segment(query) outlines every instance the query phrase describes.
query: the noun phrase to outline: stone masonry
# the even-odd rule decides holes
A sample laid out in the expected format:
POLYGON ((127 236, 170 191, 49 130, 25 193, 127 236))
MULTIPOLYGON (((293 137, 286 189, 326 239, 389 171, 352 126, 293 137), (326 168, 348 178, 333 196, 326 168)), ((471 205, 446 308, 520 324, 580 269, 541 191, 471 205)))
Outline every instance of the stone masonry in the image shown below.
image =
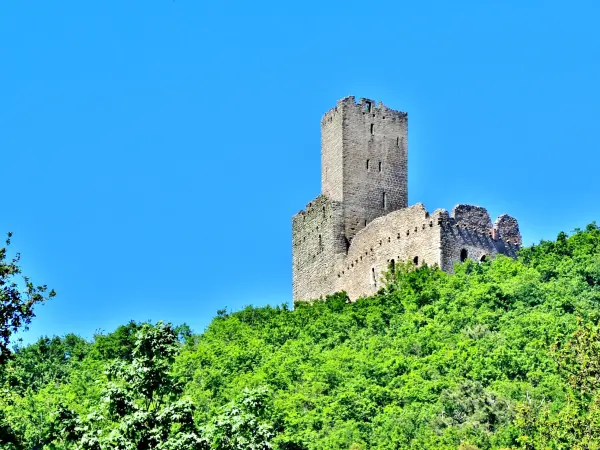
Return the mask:
POLYGON ((421 203, 408 207, 407 182, 407 114, 390 109, 369 99, 362 99, 357 103, 352 95, 337 102, 337 106, 326 113, 321 121, 322 145, 322 194, 292 218, 293 262, 293 301, 317 299, 342 290, 347 292, 351 299, 374 294, 379 290, 383 273, 398 263, 410 261, 416 265, 435 265, 451 273, 455 261, 463 261, 467 258, 482 261, 499 253, 514 257, 522 244, 517 219, 502 214, 493 225, 487 211, 479 206, 457 205, 450 214, 441 208, 430 214, 421 203))

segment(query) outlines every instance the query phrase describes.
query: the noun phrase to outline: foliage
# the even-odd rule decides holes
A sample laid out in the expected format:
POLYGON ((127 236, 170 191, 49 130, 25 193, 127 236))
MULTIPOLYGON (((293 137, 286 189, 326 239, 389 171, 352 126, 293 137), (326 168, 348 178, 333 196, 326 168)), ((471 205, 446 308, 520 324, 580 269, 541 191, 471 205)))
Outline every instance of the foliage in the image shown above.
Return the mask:
POLYGON ((549 405, 542 403, 535 405, 530 402, 519 406, 519 415, 516 421, 524 431, 519 440, 522 449, 551 448, 570 448, 582 450, 600 449, 600 392, 599 388, 600 372, 599 350, 600 346, 600 325, 580 322, 580 327, 562 347, 558 344, 554 346, 559 366, 572 389, 565 407, 556 414, 551 413, 549 405))
POLYGON ((6 241, 6 247, 0 249, 0 368, 10 358, 9 343, 11 335, 21 329, 27 327, 34 315, 33 309, 35 305, 41 303, 55 295, 54 290, 48 291, 46 286, 35 286, 27 276, 22 275, 22 270, 19 264, 20 260, 20 254, 16 254, 11 260, 7 258, 7 249, 10 244, 12 233, 8 233, 8 237, 6 241))
POLYGON ((189 448, 322 449, 600 449, 600 229, 593 225, 522 250, 517 260, 499 256, 492 261, 457 264, 453 275, 436 268, 397 264, 395 272, 386 274, 385 286, 377 295, 351 303, 343 292, 309 304, 244 309, 233 313, 221 310, 204 333, 193 336, 185 326, 179 337, 172 326, 129 323, 108 336, 98 335, 89 344, 70 337, 46 339, 16 352, 0 398, 0 427, 16 449, 48 448, 109 448, 189 448), (50 444, 51 433, 63 436, 50 444))
POLYGON ((61 404, 55 416, 53 433, 63 445, 74 443, 76 449, 87 450, 119 449, 198 450, 209 448, 207 441, 201 437, 193 418, 194 406, 188 400, 180 398, 181 389, 169 372, 178 350, 177 334, 171 326, 160 322, 155 326, 143 324, 137 333, 131 363, 118 360, 111 363, 106 372, 108 382, 103 392, 101 404, 85 417, 78 417, 76 413, 61 404))
POLYGON ((133 355, 133 350, 136 344, 137 334, 144 324, 131 321, 128 324, 119 326, 116 330, 107 335, 99 333, 94 334, 94 346, 93 351, 97 353, 96 358, 104 360, 112 360, 117 359, 131 362, 133 355))
POLYGON ((17 391, 23 394, 29 389, 36 392, 51 383, 60 383, 66 381, 73 370, 86 356, 90 346, 85 340, 73 334, 69 334, 62 338, 56 336, 52 338, 42 337, 35 343, 25 347, 17 346, 11 360, 7 364, 4 375, 5 382, 13 391, 17 391))
POLYGON ((242 395, 239 401, 226 406, 213 420, 211 424, 206 430, 212 449, 227 450, 247 449, 252 450, 267 450, 273 448, 270 441, 274 434, 271 424, 267 423, 264 419, 268 410, 269 400, 269 391, 262 386, 252 390, 247 388, 242 391, 242 395))

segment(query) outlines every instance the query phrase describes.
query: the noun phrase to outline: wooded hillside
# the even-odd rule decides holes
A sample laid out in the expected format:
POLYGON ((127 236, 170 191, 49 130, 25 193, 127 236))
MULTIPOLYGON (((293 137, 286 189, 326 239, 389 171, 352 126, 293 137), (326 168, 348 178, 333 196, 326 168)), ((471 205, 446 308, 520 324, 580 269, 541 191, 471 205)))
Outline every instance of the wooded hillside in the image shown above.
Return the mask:
POLYGON ((40 339, 37 343, 15 350, 14 358, 1 368, 0 447, 16 449, 126 448, 301 449, 587 449, 600 448, 600 228, 593 223, 583 230, 522 250, 517 261, 501 256, 490 262, 458 264, 453 276, 431 267, 396 266, 395 273, 388 273, 386 286, 376 296, 349 303, 343 292, 309 305, 248 308, 238 312, 220 311, 204 333, 195 335, 186 327, 129 323, 109 334, 96 336, 91 343, 73 335, 40 339))

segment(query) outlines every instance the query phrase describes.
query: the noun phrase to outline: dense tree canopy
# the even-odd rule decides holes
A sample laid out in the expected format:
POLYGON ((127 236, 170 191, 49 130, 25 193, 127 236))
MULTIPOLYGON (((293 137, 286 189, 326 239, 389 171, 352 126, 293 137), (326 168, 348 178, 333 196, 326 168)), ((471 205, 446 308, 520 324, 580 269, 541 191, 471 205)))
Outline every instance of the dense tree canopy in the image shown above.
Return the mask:
POLYGON ((44 338, 30 346, 17 349, 2 378, 3 394, 0 398, 0 447, 19 449, 84 448, 82 430, 99 438, 97 448, 326 449, 600 449, 600 230, 594 223, 583 230, 522 250, 517 261, 500 256, 483 264, 470 261, 457 265, 453 275, 428 267, 397 266, 378 295, 350 303, 343 292, 308 305, 250 308, 237 312, 220 311, 204 333, 192 336, 185 327, 178 333, 172 326, 131 323, 88 343, 70 334, 62 338, 44 338), (159 436, 154 445, 140 444, 142 436, 159 436))

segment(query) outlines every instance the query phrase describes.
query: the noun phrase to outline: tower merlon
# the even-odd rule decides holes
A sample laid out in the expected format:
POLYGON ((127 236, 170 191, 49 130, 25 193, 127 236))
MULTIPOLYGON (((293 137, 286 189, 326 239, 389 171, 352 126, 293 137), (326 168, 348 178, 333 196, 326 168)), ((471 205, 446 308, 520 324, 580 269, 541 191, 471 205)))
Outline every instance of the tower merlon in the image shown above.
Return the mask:
POLYGON ((374 117, 379 117, 383 119, 398 120, 407 120, 408 113, 402 111, 391 109, 382 102, 367 98, 360 98, 357 102, 354 96, 348 96, 338 100, 336 107, 330 109, 324 114, 321 120, 322 125, 332 121, 333 117, 337 115, 341 110, 349 108, 354 108, 361 111, 364 114, 374 114, 374 117))

